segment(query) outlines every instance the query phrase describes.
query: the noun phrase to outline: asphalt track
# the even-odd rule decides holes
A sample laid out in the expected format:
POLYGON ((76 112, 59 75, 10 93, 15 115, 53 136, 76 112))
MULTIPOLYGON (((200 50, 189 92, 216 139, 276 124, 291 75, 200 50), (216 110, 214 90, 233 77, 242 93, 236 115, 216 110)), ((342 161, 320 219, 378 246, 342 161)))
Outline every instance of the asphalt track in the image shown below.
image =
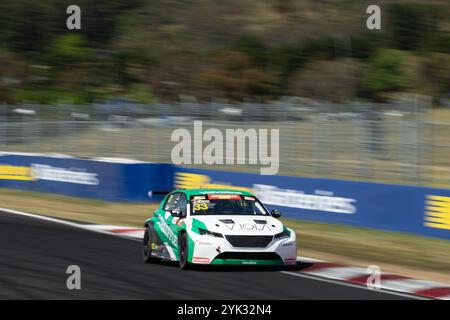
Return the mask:
POLYGON ((144 264, 141 259, 141 246, 140 242, 93 232, 51 222, 0 212, 0 299, 250 299, 407 299, 407 297, 383 292, 322 281, 260 268, 250 267, 204 268, 186 271, 181 271, 176 264, 164 263, 144 264), (66 286, 67 277, 66 270, 69 265, 78 265, 81 269, 81 290, 68 290, 66 286))

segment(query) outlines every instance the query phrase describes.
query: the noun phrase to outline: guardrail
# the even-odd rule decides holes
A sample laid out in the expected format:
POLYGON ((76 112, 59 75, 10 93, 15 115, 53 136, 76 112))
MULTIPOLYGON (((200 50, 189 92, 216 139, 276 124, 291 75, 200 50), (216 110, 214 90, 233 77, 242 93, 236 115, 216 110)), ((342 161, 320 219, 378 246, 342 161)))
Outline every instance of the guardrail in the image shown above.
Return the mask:
MULTIPOLYGON (((267 207, 281 210, 289 218, 344 224, 386 230, 414 233, 421 235, 450 239, 450 190, 389 184, 281 176, 263 176, 256 174, 186 168, 162 163, 148 163, 122 159, 81 159, 63 156, 53 156, 22 154, 0 154, 0 187, 52 193, 110 201, 150 201, 147 192, 169 190, 175 186, 181 188, 204 187, 219 188, 232 186, 236 188, 248 189, 255 193, 267 207)), ((160 200, 156 195, 152 200, 160 200)))

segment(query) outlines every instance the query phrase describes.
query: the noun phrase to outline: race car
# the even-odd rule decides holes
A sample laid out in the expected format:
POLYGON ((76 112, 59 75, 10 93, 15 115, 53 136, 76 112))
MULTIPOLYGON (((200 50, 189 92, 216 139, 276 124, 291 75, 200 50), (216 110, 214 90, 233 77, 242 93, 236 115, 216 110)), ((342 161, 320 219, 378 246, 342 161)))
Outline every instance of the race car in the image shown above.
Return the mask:
POLYGON ((269 212, 259 200, 252 193, 230 189, 179 189, 168 193, 155 211, 154 216, 145 222, 145 231, 143 241, 143 256, 144 262, 149 263, 157 259, 178 261, 181 269, 187 269, 193 264, 220 265, 295 265, 297 256, 296 247, 296 234, 290 229, 285 227, 278 219, 282 214, 276 210, 269 212))

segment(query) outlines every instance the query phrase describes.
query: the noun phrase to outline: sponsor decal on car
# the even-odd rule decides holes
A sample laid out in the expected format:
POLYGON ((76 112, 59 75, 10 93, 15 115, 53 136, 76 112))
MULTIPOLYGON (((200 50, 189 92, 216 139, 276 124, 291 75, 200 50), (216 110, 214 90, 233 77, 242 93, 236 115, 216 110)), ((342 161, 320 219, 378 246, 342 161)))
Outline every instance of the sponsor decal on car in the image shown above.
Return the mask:
POLYGON ((209 205, 208 202, 195 202, 193 206, 193 210, 196 211, 205 211, 209 209, 209 205))
POLYGON ((200 257, 193 257, 192 261, 193 263, 204 264, 209 264, 210 262, 210 258, 200 257))
POLYGON ((245 230, 252 231, 250 230, 262 231, 266 230, 268 231, 272 231, 272 229, 266 224, 240 223, 236 223, 232 222, 230 223, 224 223, 225 226, 230 230, 245 230))
POLYGON ((197 240, 194 242, 198 245, 211 246, 212 244, 212 243, 199 240, 197 240))
POLYGON ((158 224, 160 228, 164 235, 168 238, 170 242, 176 246, 178 245, 177 237, 173 231, 170 228, 164 219, 160 215, 159 219, 160 217, 158 224))
POLYGON ((236 194, 208 194, 208 199, 211 200, 240 200, 241 198, 241 196, 236 194))
POLYGON ((284 259, 284 263, 287 264, 296 264, 297 260, 296 258, 292 258, 290 259, 284 259))

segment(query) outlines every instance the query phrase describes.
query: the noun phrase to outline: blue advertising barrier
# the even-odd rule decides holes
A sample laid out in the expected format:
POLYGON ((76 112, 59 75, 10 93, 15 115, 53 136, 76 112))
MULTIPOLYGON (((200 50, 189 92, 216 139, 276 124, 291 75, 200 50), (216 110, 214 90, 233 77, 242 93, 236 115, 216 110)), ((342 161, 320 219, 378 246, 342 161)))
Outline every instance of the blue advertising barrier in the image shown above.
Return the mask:
MULTIPOLYGON (((25 155, 0 155, 0 187, 61 194, 71 196, 104 200, 109 201, 149 201, 148 192, 152 190, 164 191, 173 189, 173 167, 169 164, 134 162, 127 161, 123 162, 102 160, 93 160, 62 157, 33 156, 25 155)), ((158 196, 152 199, 157 200, 158 196)))
POLYGON ((177 168, 175 175, 175 184, 180 187, 188 188, 200 185, 211 187, 229 185, 241 187, 250 189, 270 210, 277 209, 283 212, 283 216, 298 219, 345 224, 394 231, 408 232, 423 235, 450 239, 450 190, 374 183, 281 176, 264 176, 256 174, 251 174, 210 170, 177 168))
POLYGON ((148 197, 148 191, 167 191, 177 187, 189 188, 194 187, 218 187, 231 186, 251 190, 270 209, 278 209, 287 217, 297 219, 344 224, 386 230, 407 232, 428 236, 450 239, 450 190, 374 183, 281 176, 264 176, 253 174, 176 167, 170 164, 150 163, 131 161, 81 159, 66 157, 54 157, 35 155, 0 154, 0 188, 7 188, 60 194, 72 196, 110 201, 159 201, 161 196, 148 197))

